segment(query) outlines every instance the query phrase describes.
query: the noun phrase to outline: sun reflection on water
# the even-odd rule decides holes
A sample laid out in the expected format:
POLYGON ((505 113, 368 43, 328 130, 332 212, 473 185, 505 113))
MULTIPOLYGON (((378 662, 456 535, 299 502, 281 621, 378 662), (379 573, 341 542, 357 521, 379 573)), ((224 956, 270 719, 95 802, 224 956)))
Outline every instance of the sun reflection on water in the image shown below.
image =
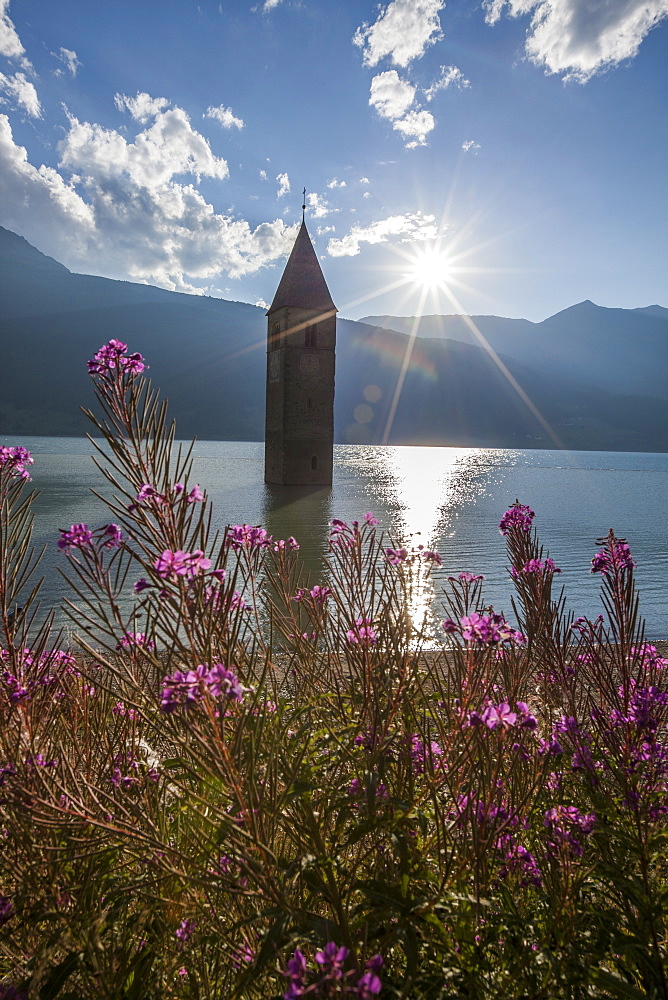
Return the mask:
MULTIPOLYGON (((426 549, 438 549, 440 541, 454 534, 454 521, 465 504, 475 503, 475 497, 484 492, 489 482, 489 450, 477 448, 387 446, 356 450, 359 462, 373 464, 368 470, 368 490, 375 504, 375 512, 379 514, 394 543, 408 548, 422 546, 426 549)), ((408 612, 415 629, 423 635, 428 645, 435 641, 439 609, 435 594, 446 583, 447 568, 436 568, 427 580, 421 575, 410 594, 408 612)))

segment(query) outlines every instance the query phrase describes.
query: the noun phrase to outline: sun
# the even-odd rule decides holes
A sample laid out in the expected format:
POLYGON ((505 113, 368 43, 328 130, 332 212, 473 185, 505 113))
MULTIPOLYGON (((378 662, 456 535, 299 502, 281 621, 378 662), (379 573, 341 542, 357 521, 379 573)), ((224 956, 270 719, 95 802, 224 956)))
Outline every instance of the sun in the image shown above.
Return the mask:
POLYGON ((412 260, 406 278, 425 289, 429 289, 445 286, 452 274, 452 265, 447 253, 441 250, 430 249, 419 252, 412 260))

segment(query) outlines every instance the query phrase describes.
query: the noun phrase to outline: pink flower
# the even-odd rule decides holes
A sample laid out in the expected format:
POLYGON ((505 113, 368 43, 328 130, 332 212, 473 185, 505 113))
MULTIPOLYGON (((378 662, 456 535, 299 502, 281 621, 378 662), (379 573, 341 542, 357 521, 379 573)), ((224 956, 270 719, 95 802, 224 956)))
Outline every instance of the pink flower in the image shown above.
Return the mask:
POLYGON ((269 547, 272 542, 272 537, 264 528, 244 524, 242 525, 235 525, 229 528, 226 538, 227 544, 237 551, 244 548, 255 549, 260 549, 269 547))
POLYGON ((165 549, 154 563, 157 573, 164 578, 183 576, 190 577, 209 569, 212 561, 205 557, 202 550, 197 550, 191 554, 180 549, 175 552, 165 549))
POLYGON ((146 649, 155 649, 155 643, 147 638, 145 634, 141 633, 126 632, 121 638, 116 646, 117 650, 142 647, 146 649))
POLYGON ((68 551, 72 548, 81 548, 90 545, 92 538, 92 533, 88 526, 82 523, 78 523, 71 526, 69 530, 65 529, 58 529, 61 536, 58 542, 58 547, 68 551))
POLYGON ((375 644, 377 640, 377 636, 372 626, 372 618, 361 617, 356 619, 356 624, 354 629, 349 629, 346 633, 347 638, 350 643, 365 645, 375 644))
POLYGON ((408 551, 404 548, 397 549, 387 548, 385 551, 386 558, 390 565, 397 566, 404 562, 408 559, 408 551))
POLYGON ((27 480, 31 480, 25 466, 33 464, 34 460, 29 451, 22 446, 10 447, 2 446, 0 449, 0 471, 4 470, 8 470, 10 476, 17 476, 22 479, 27 480))
POLYGON ((520 530, 526 532, 530 531, 535 512, 525 505, 521 505, 517 500, 504 514, 500 522, 499 527, 500 532, 504 535, 508 534, 511 529, 520 530))
POLYGON ((105 374, 116 369, 126 374, 134 376, 141 373, 147 367, 141 354, 137 353, 126 356, 127 344, 112 338, 107 344, 102 346, 88 363, 89 374, 105 374))
POLYGON ((202 502, 205 498, 205 495, 198 485, 196 485, 192 489, 187 496, 186 501, 188 503, 202 502))

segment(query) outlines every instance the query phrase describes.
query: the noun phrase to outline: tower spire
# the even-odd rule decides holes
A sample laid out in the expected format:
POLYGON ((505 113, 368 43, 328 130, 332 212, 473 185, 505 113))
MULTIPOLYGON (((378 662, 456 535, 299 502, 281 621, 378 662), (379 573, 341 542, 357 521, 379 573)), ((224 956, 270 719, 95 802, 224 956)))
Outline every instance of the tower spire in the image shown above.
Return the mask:
POLYGON ((302 216, 302 224, 306 223, 305 222, 305 218, 306 198, 306 189, 304 186, 303 193, 302 216))

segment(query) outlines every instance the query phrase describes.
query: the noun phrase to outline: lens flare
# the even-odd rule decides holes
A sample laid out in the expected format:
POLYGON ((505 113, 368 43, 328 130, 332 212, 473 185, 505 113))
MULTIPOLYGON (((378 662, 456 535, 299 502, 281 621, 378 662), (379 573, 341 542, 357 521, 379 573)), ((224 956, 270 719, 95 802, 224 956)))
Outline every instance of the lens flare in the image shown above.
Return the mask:
POLYGON ((406 274, 407 279, 427 289, 445 286, 452 275, 452 265, 447 253, 434 249, 427 249, 418 253, 412 261, 409 269, 406 274))

